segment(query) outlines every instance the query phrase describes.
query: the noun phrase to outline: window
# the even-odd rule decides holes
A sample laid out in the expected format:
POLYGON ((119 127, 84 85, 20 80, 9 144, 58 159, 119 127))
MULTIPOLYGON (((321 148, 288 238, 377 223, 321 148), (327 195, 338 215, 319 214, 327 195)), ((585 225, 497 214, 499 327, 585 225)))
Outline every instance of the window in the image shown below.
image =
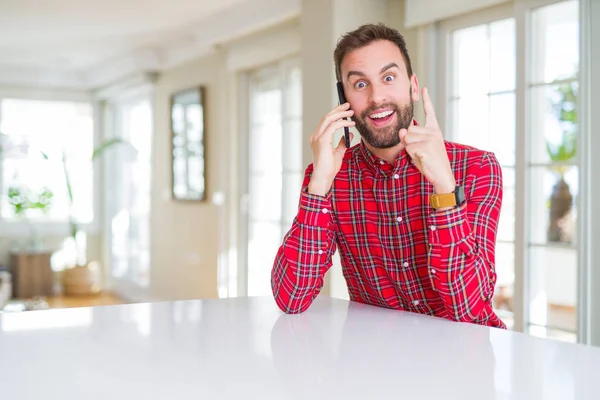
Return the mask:
POLYGON ((37 221, 65 223, 70 213, 81 223, 89 223, 94 219, 93 182, 93 168, 91 160, 94 138, 93 116, 92 107, 89 103, 82 103, 17 99, 0 99, 0 129, 2 140, 0 187, 2 196, 0 204, 0 215, 3 220, 16 221, 15 207, 10 204, 16 199, 8 196, 10 188, 16 188, 34 203, 45 188, 52 194, 51 202, 46 212, 34 208, 26 211, 23 216, 37 221), (63 154, 65 160, 66 170, 72 187, 74 204, 71 210, 69 201, 63 166, 63 154))
POLYGON ((277 249, 297 213, 298 202, 304 171, 302 164, 302 120, 301 71, 298 65, 286 62, 253 71, 249 78, 250 109, 248 186, 249 190, 247 271, 247 285, 248 295, 267 295, 271 294, 270 281, 270 273, 277 249))
POLYGON ((109 188, 105 197, 108 221, 110 257, 110 272, 113 279, 144 287, 150 284, 150 230, 151 164, 153 125, 152 107, 150 101, 144 97, 114 102, 108 108, 114 124, 114 136, 124 140, 127 144, 114 149, 110 156, 111 161, 107 166, 107 176, 111 178, 106 183, 109 188))
POLYGON ((577 136, 577 103, 579 48, 579 18, 578 2, 570 0, 534 9, 531 14, 531 45, 532 51, 527 80, 527 93, 530 115, 526 128, 530 151, 527 155, 527 172, 530 185, 528 192, 528 225, 527 250, 529 273, 529 291, 528 307, 530 332, 537 335, 560 337, 572 341, 576 340, 577 266, 577 218, 576 199, 579 194, 578 183, 577 136))
POLYGON ((456 30, 451 33, 453 77, 448 106, 451 124, 450 133, 454 141, 494 152, 502 167, 504 186, 503 203, 498 231, 496 250, 496 264, 497 282, 494 303, 497 312, 508 325, 512 325, 512 294, 514 290, 515 216, 515 143, 516 59, 515 40, 516 33, 514 17, 456 30))
POLYGON ((510 326, 516 326, 535 335, 571 341, 576 341, 576 321, 578 252, 576 199, 579 195, 577 145, 577 99, 579 51, 578 0, 554 1, 533 9, 526 1, 487 10, 480 14, 457 18, 442 24, 442 36, 449 47, 444 49, 451 68, 446 83, 448 124, 445 131, 452 140, 494 152, 502 166, 504 181, 504 195, 496 248, 496 267, 498 278, 493 304, 500 317, 510 326), (524 112, 518 112, 520 95, 525 99, 524 112), (518 52, 518 43, 526 43, 528 51, 518 52))

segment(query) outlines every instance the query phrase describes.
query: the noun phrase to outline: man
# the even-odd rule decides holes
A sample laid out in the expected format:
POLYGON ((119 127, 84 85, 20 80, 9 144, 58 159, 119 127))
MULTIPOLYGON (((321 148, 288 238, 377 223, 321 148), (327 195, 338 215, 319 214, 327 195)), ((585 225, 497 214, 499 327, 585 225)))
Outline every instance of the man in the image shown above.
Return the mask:
POLYGON ((343 86, 347 102, 332 109, 322 120, 310 139, 314 162, 307 167, 300 197, 298 213, 276 256, 271 279, 273 293, 278 306, 287 313, 298 313, 306 310, 321 290, 325 273, 332 265, 331 256, 338 250, 350 297, 353 301, 501 328, 507 328, 493 311, 491 302, 496 280, 495 265, 495 243, 502 198, 501 169, 494 153, 444 141, 427 88, 420 90, 402 35, 395 30, 380 24, 363 26, 341 37, 334 52, 336 76, 343 86), (347 150, 343 137, 335 149, 332 144, 333 133, 340 128, 355 126, 362 138, 361 143, 347 150), (426 117, 423 125, 413 120, 413 102, 420 99, 421 94, 426 117))

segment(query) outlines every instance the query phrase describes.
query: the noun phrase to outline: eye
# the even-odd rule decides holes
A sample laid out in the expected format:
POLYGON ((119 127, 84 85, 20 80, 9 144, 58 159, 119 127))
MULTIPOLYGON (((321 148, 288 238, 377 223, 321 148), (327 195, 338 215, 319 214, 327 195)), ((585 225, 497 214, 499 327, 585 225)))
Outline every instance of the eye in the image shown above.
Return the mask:
POLYGON ((366 85, 367 84, 363 81, 359 81, 355 83, 354 86, 357 89, 361 89, 365 87, 366 85))
POLYGON ((384 79, 386 82, 390 82, 394 80, 395 79, 394 75, 386 75, 384 78, 384 79))

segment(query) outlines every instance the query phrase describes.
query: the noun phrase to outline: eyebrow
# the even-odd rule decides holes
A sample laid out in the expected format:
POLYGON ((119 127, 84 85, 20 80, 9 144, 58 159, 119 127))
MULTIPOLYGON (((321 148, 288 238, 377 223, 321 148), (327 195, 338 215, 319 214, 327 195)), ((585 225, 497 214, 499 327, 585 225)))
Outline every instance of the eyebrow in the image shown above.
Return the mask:
MULTIPOLYGON (((381 74, 390 69, 395 67, 399 69, 398 63, 392 62, 381 68, 380 73, 381 74)), ((347 73, 347 79, 354 75, 364 77, 365 75, 363 72, 359 71, 352 70, 347 73)))

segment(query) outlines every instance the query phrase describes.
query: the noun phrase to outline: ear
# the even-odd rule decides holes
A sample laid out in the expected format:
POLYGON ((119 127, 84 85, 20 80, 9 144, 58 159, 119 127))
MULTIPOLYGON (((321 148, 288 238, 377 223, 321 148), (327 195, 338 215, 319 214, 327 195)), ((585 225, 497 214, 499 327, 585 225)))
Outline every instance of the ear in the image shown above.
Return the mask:
POLYGON ((410 79, 411 83, 411 98, 413 102, 417 102, 420 101, 420 91, 418 79, 416 75, 417 74, 413 74, 410 79))

